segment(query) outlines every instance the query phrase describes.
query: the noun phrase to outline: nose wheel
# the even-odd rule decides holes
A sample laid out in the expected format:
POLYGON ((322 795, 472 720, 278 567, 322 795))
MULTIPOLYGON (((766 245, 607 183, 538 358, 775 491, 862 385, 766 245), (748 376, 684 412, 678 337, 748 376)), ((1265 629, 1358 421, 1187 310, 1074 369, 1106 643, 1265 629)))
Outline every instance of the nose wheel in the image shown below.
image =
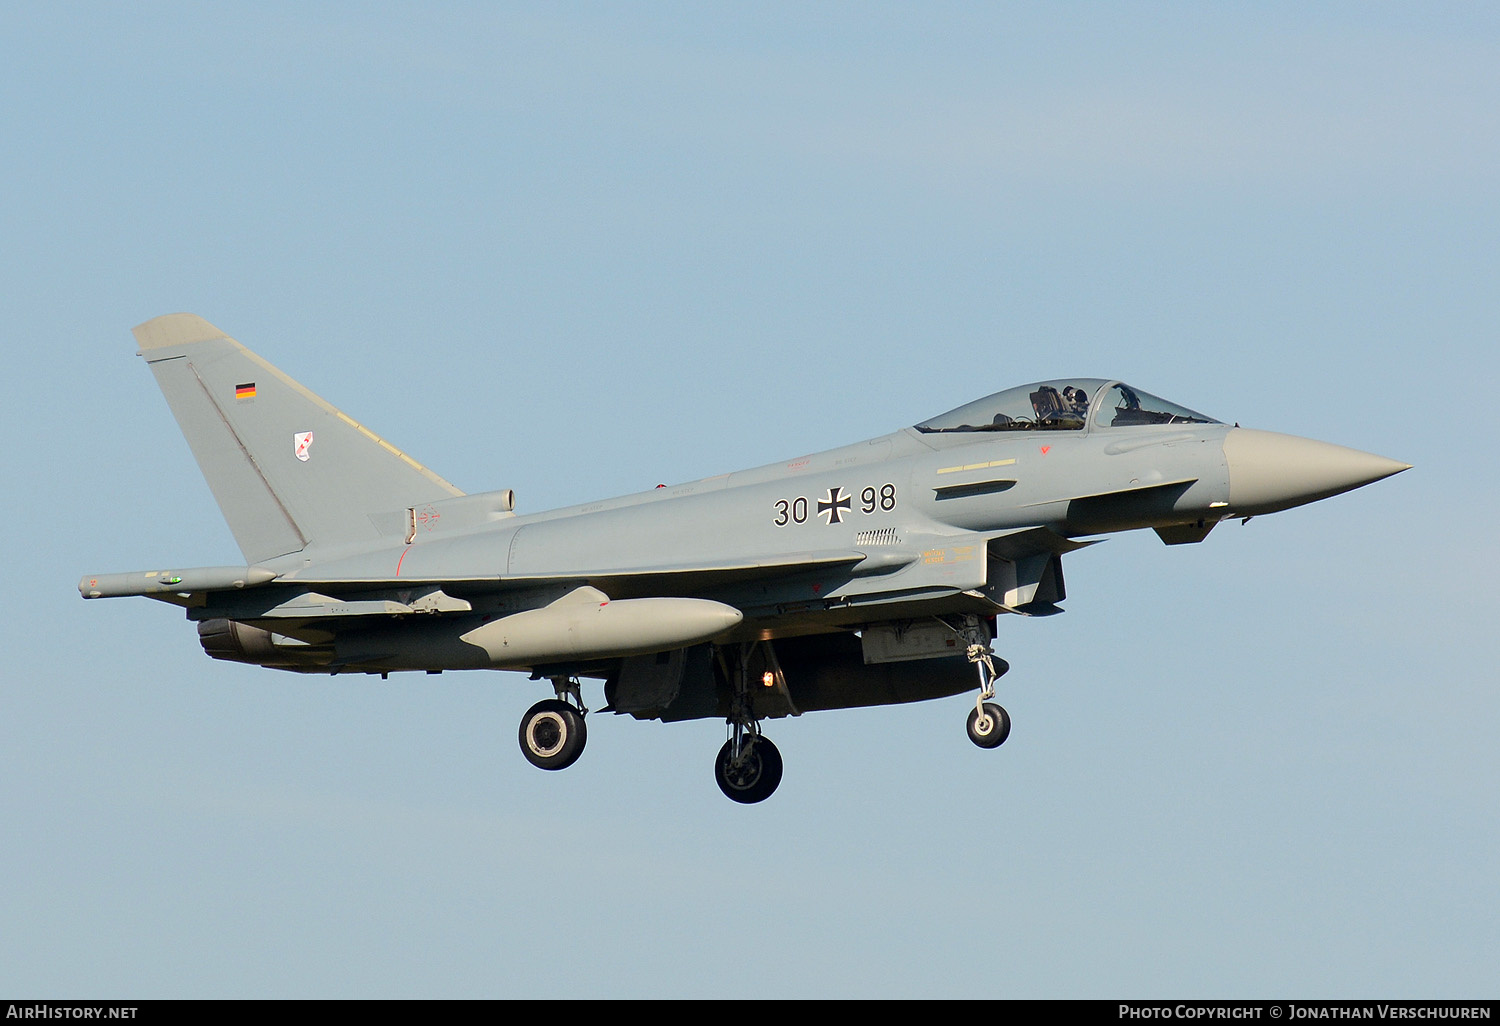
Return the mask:
POLYGON ((998 748, 1008 738, 1011 727, 1010 717, 1004 708, 997 704, 980 701, 969 715, 967 722, 967 731, 969 738, 976 746, 986 749, 998 748))

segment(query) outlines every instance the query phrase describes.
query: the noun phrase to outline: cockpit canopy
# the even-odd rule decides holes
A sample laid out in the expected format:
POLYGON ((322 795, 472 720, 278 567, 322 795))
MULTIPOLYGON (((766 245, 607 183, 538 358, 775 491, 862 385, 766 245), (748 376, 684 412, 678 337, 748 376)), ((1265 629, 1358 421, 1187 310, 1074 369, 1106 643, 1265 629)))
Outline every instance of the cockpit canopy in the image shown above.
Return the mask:
POLYGON ((915 426, 922 433, 1023 431, 1027 430, 1082 430, 1086 427, 1107 428, 1169 424, 1216 424, 1221 422, 1117 381, 1084 378, 1054 380, 1018 387, 987 396, 915 426))

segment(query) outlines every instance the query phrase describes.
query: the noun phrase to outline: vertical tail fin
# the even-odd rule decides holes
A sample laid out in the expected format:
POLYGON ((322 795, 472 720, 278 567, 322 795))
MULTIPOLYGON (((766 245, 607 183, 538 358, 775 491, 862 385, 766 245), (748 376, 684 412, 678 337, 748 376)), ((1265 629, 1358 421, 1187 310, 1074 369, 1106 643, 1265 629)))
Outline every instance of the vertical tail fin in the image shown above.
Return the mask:
POLYGON ((310 543, 338 544, 376 538, 379 533, 369 516, 463 493, 359 424, 200 317, 186 313, 161 316, 136 327, 132 332, 191 448, 239 547, 250 564, 304 548, 310 543))

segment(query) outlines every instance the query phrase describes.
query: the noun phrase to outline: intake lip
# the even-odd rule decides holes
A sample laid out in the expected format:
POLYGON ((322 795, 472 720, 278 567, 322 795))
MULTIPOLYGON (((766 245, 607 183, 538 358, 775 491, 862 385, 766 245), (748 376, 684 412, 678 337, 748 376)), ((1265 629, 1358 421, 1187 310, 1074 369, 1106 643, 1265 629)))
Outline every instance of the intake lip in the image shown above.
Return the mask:
POLYGON ((1366 485, 1411 468, 1408 464, 1366 452, 1301 437, 1251 429, 1233 428, 1226 435, 1223 447, 1229 474, 1229 507, 1234 515, 1248 516, 1289 509, 1366 485))

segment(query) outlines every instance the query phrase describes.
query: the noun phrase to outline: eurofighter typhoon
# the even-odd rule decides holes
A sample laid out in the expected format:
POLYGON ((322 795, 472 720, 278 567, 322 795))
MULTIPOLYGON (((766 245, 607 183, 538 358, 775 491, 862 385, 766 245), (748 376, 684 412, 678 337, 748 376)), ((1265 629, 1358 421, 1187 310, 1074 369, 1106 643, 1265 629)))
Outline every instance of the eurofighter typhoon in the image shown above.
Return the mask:
POLYGON ((1309 439, 1231 426, 1120 381, 1073 377, 1010 388, 885 436, 780 463, 565 509, 518 516, 511 490, 465 494, 194 314, 172 314, 141 324, 133 333, 245 557, 243 564, 84 576, 78 587, 84 598, 144 596, 184 607, 208 656, 309 674, 518 670, 549 684, 555 697, 536 702, 519 724, 520 751, 537 768, 560 771, 578 759, 587 739, 581 680, 603 680, 604 711, 645 719, 723 718, 728 736, 714 763, 718 786, 734 802, 762 802, 780 784, 783 758, 761 729, 762 721, 810 711, 922 701, 976 691, 966 730, 974 745, 996 749, 1010 734, 1010 716, 994 699, 996 682, 1009 666, 991 650, 999 615, 1054 615, 1065 596, 1062 558, 1107 533, 1152 528, 1166 544, 1200 543, 1218 522, 1276 512, 1351 490, 1408 469, 1405 463, 1309 439))

